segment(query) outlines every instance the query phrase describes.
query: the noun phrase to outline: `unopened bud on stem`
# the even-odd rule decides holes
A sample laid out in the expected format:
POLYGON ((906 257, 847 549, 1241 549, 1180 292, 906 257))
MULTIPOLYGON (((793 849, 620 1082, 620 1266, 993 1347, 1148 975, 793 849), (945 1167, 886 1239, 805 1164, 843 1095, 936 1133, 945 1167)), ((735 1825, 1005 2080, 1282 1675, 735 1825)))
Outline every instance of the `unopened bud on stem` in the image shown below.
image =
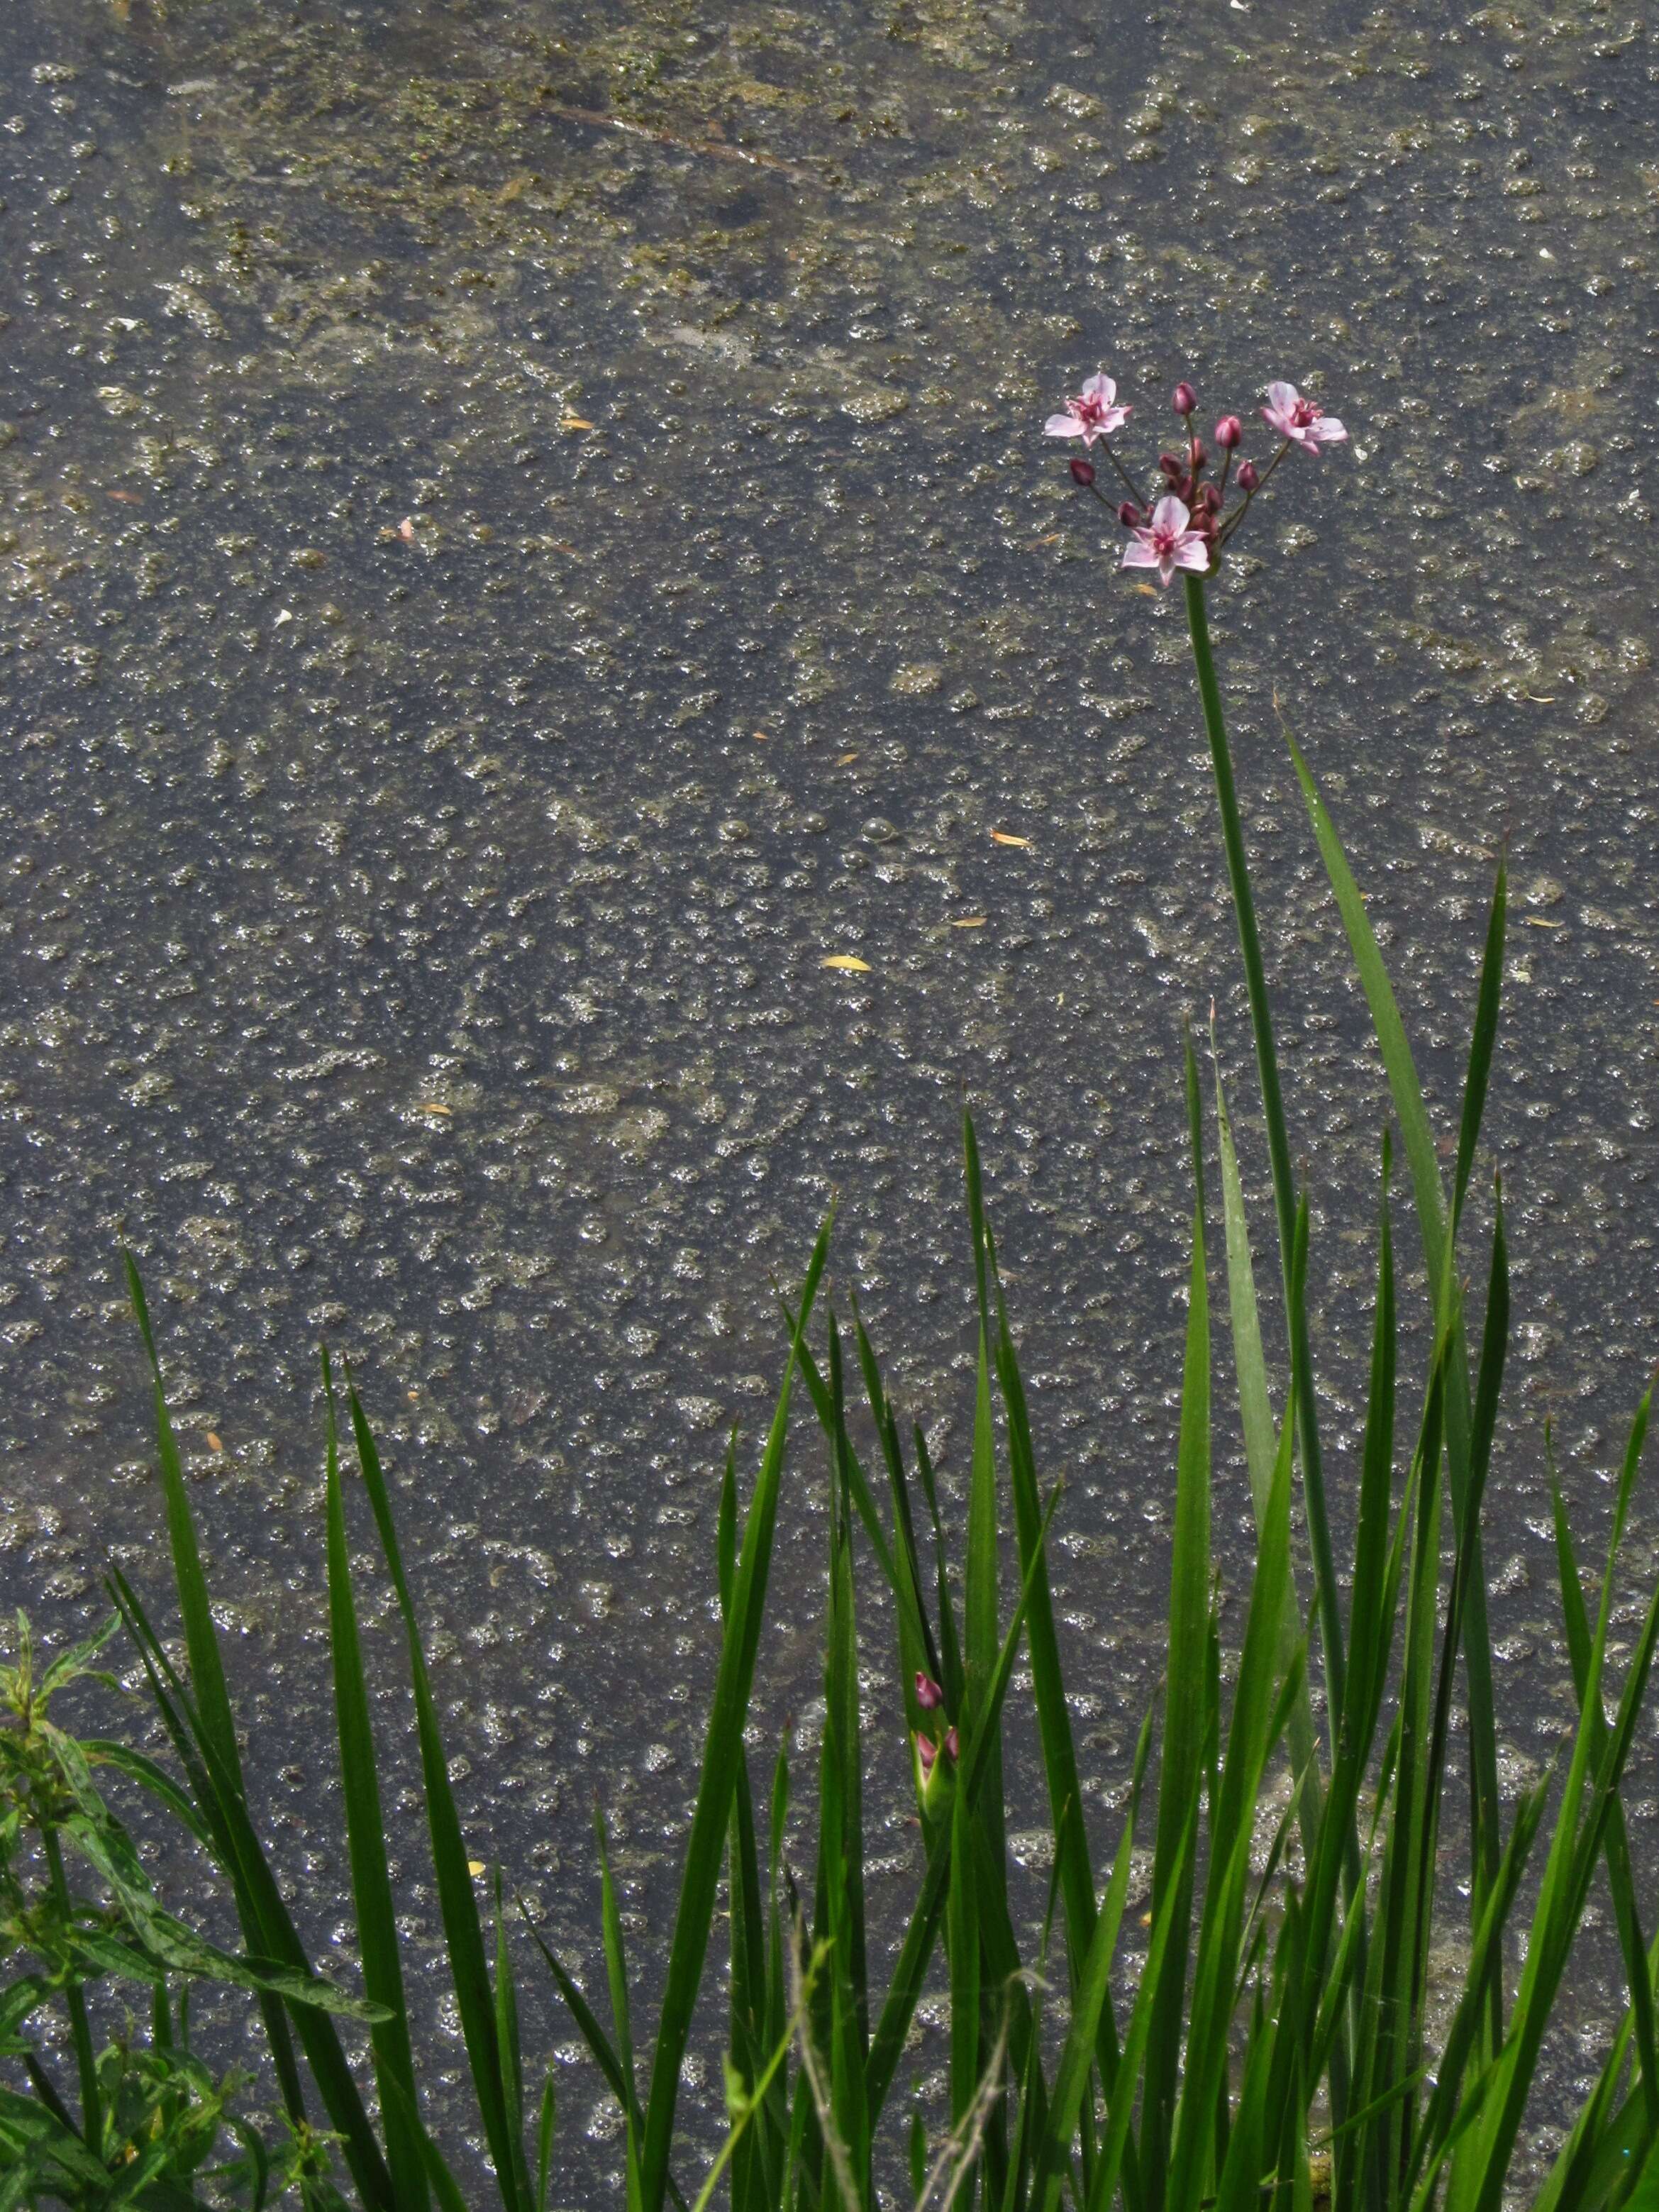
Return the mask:
POLYGON ((1175 388, 1171 400, 1172 410, 1180 417, 1188 417, 1195 410, 1197 404, 1197 394, 1190 383, 1183 380, 1175 388))

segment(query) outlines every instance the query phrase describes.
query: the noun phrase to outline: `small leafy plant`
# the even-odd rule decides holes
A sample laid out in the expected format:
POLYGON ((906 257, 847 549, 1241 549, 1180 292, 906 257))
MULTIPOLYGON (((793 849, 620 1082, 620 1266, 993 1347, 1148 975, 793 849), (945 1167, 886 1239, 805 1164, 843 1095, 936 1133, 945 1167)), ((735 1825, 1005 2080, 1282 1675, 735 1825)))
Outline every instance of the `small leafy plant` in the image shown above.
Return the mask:
POLYGON ((143 1779, 189 1816, 172 1783, 142 1754, 114 1742, 77 1739, 51 1716, 52 1700, 83 1681, 119 1686, 94 1662, 119 1625, 112 1617, 98 1636, 40 1665, 27 1617, 16 1616, 15 1662, 0 1665, 0 1952, 11 1978, 0 1990, 0 2055, 20 2062, 30 2094, 0 2087, 0 2207, 52 2203, 89 2209, 122 2203, 162 2207, 194 2205, 204 2186, 219 2200, 261 2205, 328 2161, 309 2134, 293 2134, 273 2148, 240 2105, 253 2077, 240 2068, 216 2075, 191 2049, 190 1992, 198 1984, 228 1984, 355 2012, 362 2008, 312 1978, 274 1976, 209 1943, 160 1906, 126 1829, 100 1795, 94 1771, 102 1765, 143 1779), (118 2026, 101 2046, 94 2031, 94 1997, 113 1986, 148 2007, 143 2031, 123 2003, 118 2026), (77 2091, 58 2087, 39 2033, 52 2019, 67 2032, 77 2091))

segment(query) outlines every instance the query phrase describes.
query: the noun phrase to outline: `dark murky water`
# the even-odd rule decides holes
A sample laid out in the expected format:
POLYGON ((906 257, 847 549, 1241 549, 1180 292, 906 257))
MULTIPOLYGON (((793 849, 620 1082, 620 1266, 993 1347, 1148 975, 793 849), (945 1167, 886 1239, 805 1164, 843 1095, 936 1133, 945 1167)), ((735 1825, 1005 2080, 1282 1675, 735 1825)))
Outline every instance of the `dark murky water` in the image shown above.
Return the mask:
MULTIPOLYGON (((781 1358, 774 1295, 841 1192, 836 1297, 857 1291, 907 1410, 959 1470, 968 1409, 957 1116, 976 1101, 1050 1474, 1065 1473, 1061 1595, 1098 1801, 1120 1784, 1162 1615, 1187 1203, 1176 1040, 1182 1016, 1220 996, 1224 1057, 1249 1097, 1231 919, 1179 611, 1121 588, 1042 416, 1103 356, 1161 434, 1163 393, 1182 369, 1208 413, 1274 375, 1316 382, 1355 444, 1293 482, 1218 595, 1220 647, 1282 1020, 1294 1137, 1326 1206, 1318 1224, 1328 1345, 1363 1316, 1382 1099, 1272 705, 1310 747, 1372 900, 1443 1100, 1501 839, 1518 887, 1504 1060, 1488 1125, 1513 1206, 1519 1327, 1510 1426, 1490 1510, 1513 1773, 1548 1757, 1571 1700, 1554 1638, 1540 1429, 1555 1422, 1585 1540, 1656 1340, 1653 501, 1659 46, 1633 9, 1552 8, 13 4, 0 140, 1 1537, 5 1588, 60 1633, 98 1611, 106 1547, 159 1594, 145 1406, 112 1255, 139 1251, 171 1369, 249 1723, 283 1772, 272 1810, 302 1896, 329 1899, 344 1877, 322 1741, 315 1341, 351 1349, 398 1480, 480 1855, 502 1856, 591 1962, 589 1802, 602 1789, 623 1848, 632 1927, 647 1964, 662 1934, 712 1654, 714 1486, 727 1423, 753 1437, 781 1358)), ((768 1691, 811 1739, 817 1459, 802 1431, 768 1691)), ((615 2160, 594 2077, 565 2075, 572 2199, 592 2198, 615 2160)), ((1340 1500, 1360 1377, 1330 1375, 1340 1500)), ((896 1732, 872 1736, 877 1788, 903 1789, 896 1732)))

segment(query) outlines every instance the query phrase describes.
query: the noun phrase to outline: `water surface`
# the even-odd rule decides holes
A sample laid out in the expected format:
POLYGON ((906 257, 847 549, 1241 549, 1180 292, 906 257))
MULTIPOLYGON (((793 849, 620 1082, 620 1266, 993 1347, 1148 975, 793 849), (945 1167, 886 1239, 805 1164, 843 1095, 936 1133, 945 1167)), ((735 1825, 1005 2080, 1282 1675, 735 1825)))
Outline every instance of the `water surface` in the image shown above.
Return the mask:
MULTIPOLYGON (((730 1423, 751 1455, 782 1361, 775 1292, 839 1196, 835 1298, 857 1297, 954 1493, 963 1468, 970 1358, 957 1121, 978 1115, 1048 1475, 1062 1474, 1060 1595, 1092 1816, 1103 1838, 1153 1686, 1162 1616, 1188 1206, 1177 1071, 1180 1024, 1217 1001, 1260 1224, 1267 1224, 1231 918, 1178 605, 1120 586, 1039 425, 1060 394, 1103 358, 1140 410, 1148 456, 1189 374, 1207 416, 1285 374, 1318 391, 1356 434, 1334 457, 1285 472, 1215 597, 1218 644, 1281 1021, 1293 1137, 1320 1200, 1316 1266, 1345 1539, 1383 1097, 1277 714, 1302 735, 1371 893, 1443 1120, 1500 844, 1516 890, 1503 1066, 1488 1116, 1511 1211, 1519 1328, 1490 1542, 1509 1772, 1547 1759, 1571 1709, 1555 1637, 1542 1428, 1549 1416, 1587 1549, 1604 1528, 1609 1472, 1658 1333, 1653 418, 1659 46, 1634 14, 1587 1, 1492 8, 19 2, 9 12, 0 137, 0 1540, 9 1600, 62 1636, 99 1612, 107 1552, 159 1596, 142 1379, 112 1260, 124 1237, 141 1255, 243 1709, 295 1893, 329 1942, 344 1879, 325 1748, 315 1343, 350 1351, 399 1492, 470 1822, 591 1968, 587 1822, 599 1789, 620 1839, 630 1928, 647 1973, 659 1957, 714 1651, 714 1486, 730 1423)), ((811 1762, 822 1462, 803 1429, 763 1701, 811 1762)), ((896 1806, 878 1917, 913 1876, 902 1746, 872 1636, 872 1791, 896 1806)), ((617 2163, 606 2106, 584 2069, 563 2072, 568 2195, 598 2202, 617 2163)), ((1246 1559, 1247 1490, 1231 1431, 1219 1519, 1227 1558, 1246 1559)), ((432 1954, 414 1798, 398 1804, 416 1946, 432 1954)), ((1632 1809, 1654 1811, 1653 1742, 1642 1746, 1632 1809)))

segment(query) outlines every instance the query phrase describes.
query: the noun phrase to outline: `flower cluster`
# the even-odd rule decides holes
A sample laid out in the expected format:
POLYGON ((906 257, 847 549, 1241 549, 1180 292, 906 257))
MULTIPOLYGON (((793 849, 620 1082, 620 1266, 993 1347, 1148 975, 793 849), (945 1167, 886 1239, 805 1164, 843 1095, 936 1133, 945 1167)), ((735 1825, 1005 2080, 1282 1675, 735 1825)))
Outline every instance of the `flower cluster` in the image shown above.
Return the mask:
POLYGON ((917 1798, 923 1814, 936 1819, 948 1808, 953 1786, 959 1747, 957 1727, 944 1725, 942 1687, 924 1673, 917 1672, 915 1680, 915 1701, 924 1713, 939 1716, 933 1734, 915 1733, 912 1738, 917 1798))
POLYGON ((1073 480, 1108 506, 1115 504, 1099 487, 1092 449, 1097 442, 1130 496, 1115 504, 1116 519, 1128 533, 1121 566, 1126 569, 1152 570, 1164 586, 1180 572, 1211 574, 1258 491, 1293 447, 1313 455, 1348 438, 1345 425, 1286 381, 1271 382, 1260 415, 1279 434, 1280 443, 1264 467, 1237 455, 1244 434, 1240 416, 1226 414, 1214 424, 1213 441, 1219 465, 1192 426, 1199 399, 1192 385, 1184 380, 1176 386, 1170 404, 1183 427, 1180 450, 1163 453, 1158 463, 1163 488, 1153 498, 1143 494, 1110 442, 1133 410, 1118 404, 1115 380, 1102 372, 1087 379, 1079 394, 1046 422, 1046 435, 1082 439, 1085 453, 1069 464, 1073 480), (1229 491, 1238 495, 1230 508, 1229 491))

